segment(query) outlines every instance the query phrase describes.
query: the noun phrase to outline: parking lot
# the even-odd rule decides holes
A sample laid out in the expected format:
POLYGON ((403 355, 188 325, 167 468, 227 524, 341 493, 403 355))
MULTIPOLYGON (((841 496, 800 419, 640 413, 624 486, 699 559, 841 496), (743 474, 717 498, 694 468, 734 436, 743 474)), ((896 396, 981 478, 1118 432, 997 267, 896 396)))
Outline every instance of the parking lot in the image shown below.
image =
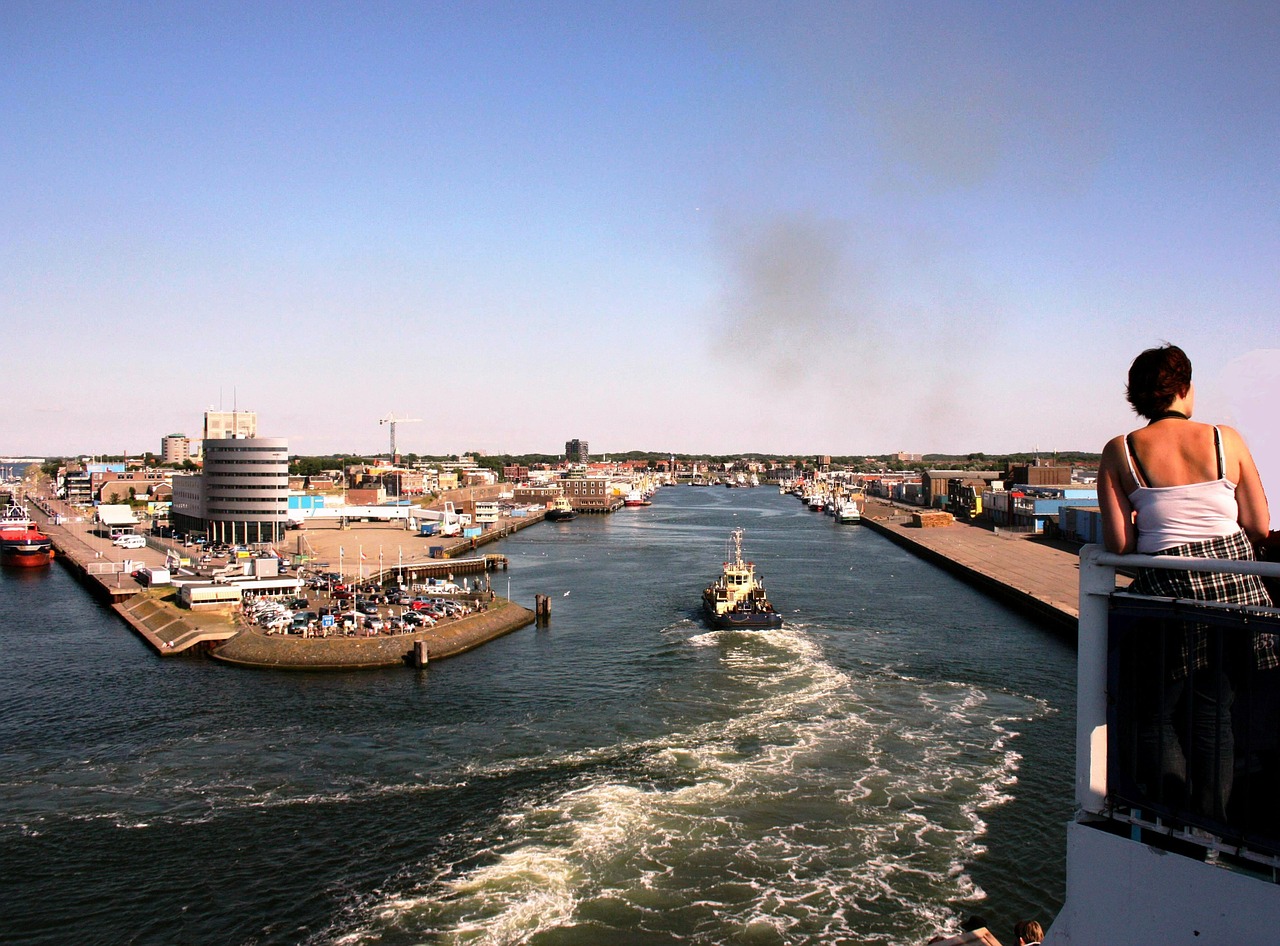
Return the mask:
POLYGON ((271 634, 289 634, 307 638, 372 636, 405 634, 463 618, 477 610, 477 593, 450 581, 430 580, 401 587, 391 587, 368 582, 361 584, 346 582, 335 572, 307 572, 302 575, 306 591, 291 600, 268 599, 246 600, 242 606, 244 617, 271 634))

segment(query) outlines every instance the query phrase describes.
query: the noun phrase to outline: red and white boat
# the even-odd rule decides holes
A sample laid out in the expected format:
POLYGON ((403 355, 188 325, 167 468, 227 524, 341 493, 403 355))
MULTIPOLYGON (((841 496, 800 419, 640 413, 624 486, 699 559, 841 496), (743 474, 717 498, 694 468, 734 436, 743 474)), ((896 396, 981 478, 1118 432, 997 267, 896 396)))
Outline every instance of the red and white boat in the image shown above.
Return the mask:
POLYGON ((49 565, 54 556, 51 539, 39 530, 35 522, 30 519, 24 507, 11 503, 0 518, 0 565, 22 567, 40 567, 49 565))

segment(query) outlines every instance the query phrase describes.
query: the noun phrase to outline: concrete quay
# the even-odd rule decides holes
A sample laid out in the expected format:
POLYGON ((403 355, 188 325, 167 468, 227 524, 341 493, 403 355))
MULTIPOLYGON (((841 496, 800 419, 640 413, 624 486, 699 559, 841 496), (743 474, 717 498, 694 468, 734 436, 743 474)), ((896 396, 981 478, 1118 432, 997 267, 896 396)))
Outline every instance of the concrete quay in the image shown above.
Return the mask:
MULTIPOLYGON (((59 561, 97 598, 112 608, 158 656, 167 657, 185 653, 208 653, 235 643, 219 660, 244 666, 304 669, 348 669, 402 664, 418 640, 427 640, 428 656, 432 661, 461 653, 534 622, 534 612, 498 598, 484 611, 413 633, 366 638, 337 637, 310 639, 268 634, 242 621, 238 607, 194 611, 179 607, 174 587, 143 587, 130 574, 141 565, 162 567, 169 549, 187 558, 195 551, 149 535, 145 549, 122 550, 94 531, 94 525, 82 511, 45 497, 29 504, 30 512, 53 543, 59 561)), ((339 546, 345 546, 351 554, 347 571, 351 577, 370 574, 380 546, 385 546, 387 567, 400 562, 425 569, 432 564, 447 569, 458 563, 430 556, 428 547, 446 544, 446 554, 461 555, 477 545, 471 539, 441 540, 437 537, 423 537, 383 524, 364 524, 346 529, 335 528, 289 534, 310 539, 312 552, 331 553, 336 567, 339 546), (356 562, 358 548, 366 549, 367 562, 356 562), (392 543, 396 543, 396 557, 390 557, 392 543)), ((486 542, 542 520, 540 515, 503 521, 486 542)))
POLYGON ((58 559, 100 599, 111 604, 128 599, 143 589, 132 577, 131 572, 142 565, 163 567, 166 553, 150 544, 143 549, 122 549, 114 546, 110 539, 95 533, 94 524, 84 512, 57 500, 41 499, 37 502, 28 500, 28 512, 52 542, 58 559), (55 524, 54 515, 61 520, 55 524))
POLYGON ((168 657, 194 649, 204 650, 237 634, 241 629, 239 623, 229 611, 195 612, 179 608, 173 587, 145 588, 133 578, 131 572, 142 565, 163 567, 166 556, 164 546, 150 538, 146 548, 128 550, 115 547, 110 540, 95 533, 93 524, 82 512, 56 500, 42 499, 29 504, 29 512, 52 541, 57 559, 98 599, 112 608, 156 654, 168 657), (55 524, 54 514, 62 520, 55 524))
POLYGON ((394 568, 416 566, 426 574, 428 566, 441 566, 438 571, 449 572, 449 560, 471 555, 479 547, 498 540, 544 520, 544 511, 521 517, 504 517, 479 537, 471 538, 459 537, 421 536, 397 522, 340 524, 336 521, 309 523, 306 528, 291 531, 275 548, 284 557, 301 555, 307 558, 309 566, 335 571, 341 566, 344 576, 364 576, 394 568))
POLYGON ((1058 633, 1074 641, 1078 630, 1079 598, 1078 589, 1079 555, 1071 546, 1035 536, 995 531, 982 525, 958 521, 949 526, 922 528, 912 525, 912 510, 869 499, 861 523, 910 551, 1024 613, 1048 625, 1058 633))

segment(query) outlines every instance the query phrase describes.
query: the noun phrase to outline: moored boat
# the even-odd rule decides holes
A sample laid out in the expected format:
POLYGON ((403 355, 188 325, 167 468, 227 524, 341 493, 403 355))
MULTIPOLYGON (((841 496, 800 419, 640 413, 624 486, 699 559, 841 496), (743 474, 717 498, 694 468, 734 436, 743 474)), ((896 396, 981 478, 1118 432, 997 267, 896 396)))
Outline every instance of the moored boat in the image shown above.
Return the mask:
POLYGON ((784 621, 769 601, 761 578, 755 574, 755 563, 744 561, 741 556, 743 529, 735 529, 731 534, 734 545, 733 558, 723 564, 722 573, 703 593, 703 608, 710 624, 717 629, 768 629, 781 627, 784 621))
POLYGON ((29 517, 24 507, 14 503, 9 505, 0 519, 0 565, 20 567, 36 567, 47 566, 53 559, 52 540, 39 530, 35 523, 29 517))
POLYGON ((847 524, 860 522, 862 517, 862 509, 865 502, 865 495, 859 491, 846 495, 840 503, 836 511, 836 518, 839 523, 847 524))
POLYGON ((836 513, 836 518, 839 523, 846 524, 861 522, 861 511, 856 501, 852 500, 846 499, 839 507, 836 513))
POLYGON ((568 498, 564 496, 561 496, 556 499, 551 507, 547 511, 544 518, 549 521, 566 521, 571 520, 577 517, 577 513, 568 498))

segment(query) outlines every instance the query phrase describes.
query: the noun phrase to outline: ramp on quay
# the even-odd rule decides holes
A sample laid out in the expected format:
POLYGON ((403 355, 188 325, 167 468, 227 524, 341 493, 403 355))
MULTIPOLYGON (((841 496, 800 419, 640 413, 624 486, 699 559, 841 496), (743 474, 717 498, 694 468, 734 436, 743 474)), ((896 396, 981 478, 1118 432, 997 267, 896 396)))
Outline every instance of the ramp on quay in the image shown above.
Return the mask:
POLYGON ((176 604, 168 600, 173 594, 171 589, 165 598, 142 592, 112 606, 158 654, 165 656, 177 654, 203 643, 225 642, 242 630, 229 611, 193 612, 179 609, 176 604))

